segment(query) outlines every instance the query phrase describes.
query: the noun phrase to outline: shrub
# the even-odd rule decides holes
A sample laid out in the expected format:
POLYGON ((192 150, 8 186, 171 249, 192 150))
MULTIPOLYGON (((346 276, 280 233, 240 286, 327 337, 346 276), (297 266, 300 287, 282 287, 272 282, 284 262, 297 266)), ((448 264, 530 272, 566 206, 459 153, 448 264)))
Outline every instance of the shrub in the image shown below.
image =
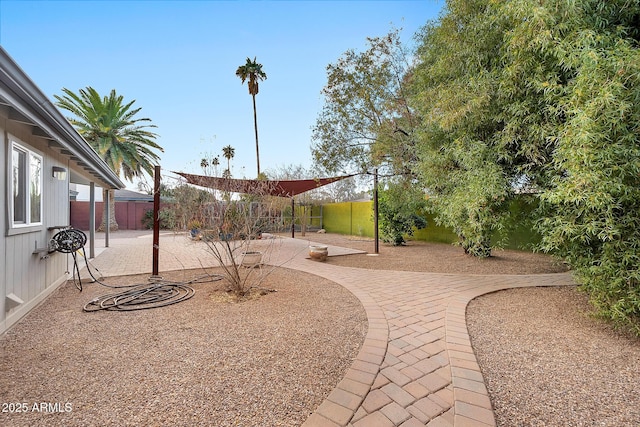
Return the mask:
MULTIPOLYGON (((161 229, 174 229, 176 226, 176 221, 175 214, 173 210, 166 208, 164 208, 158 211, 159 219, 159 224, 161 229)), ((142 225, 147 229, 152 229, 154 221, 153 214, 153 210, 147 210, 144 215, 142 219, 142 225)))

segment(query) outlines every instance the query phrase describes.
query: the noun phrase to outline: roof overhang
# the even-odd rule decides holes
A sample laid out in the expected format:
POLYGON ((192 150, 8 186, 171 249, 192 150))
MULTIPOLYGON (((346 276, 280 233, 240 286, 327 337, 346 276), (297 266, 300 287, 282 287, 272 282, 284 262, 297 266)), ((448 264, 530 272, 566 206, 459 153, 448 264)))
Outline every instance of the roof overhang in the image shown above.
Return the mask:
POLYGON ((70 123, 8 54, 4 49, 0 46, 0 105, 8 106, 9 120, 19 122, 33 127, 33 134, 48 140, 49 148, 56 150, 69 158, 75 170, 71 171, 70 176, 71 182, 83 184, 94 182, 100 187, 109 188, 123 188, 124 184, 95 151, 77 132, 70 123))

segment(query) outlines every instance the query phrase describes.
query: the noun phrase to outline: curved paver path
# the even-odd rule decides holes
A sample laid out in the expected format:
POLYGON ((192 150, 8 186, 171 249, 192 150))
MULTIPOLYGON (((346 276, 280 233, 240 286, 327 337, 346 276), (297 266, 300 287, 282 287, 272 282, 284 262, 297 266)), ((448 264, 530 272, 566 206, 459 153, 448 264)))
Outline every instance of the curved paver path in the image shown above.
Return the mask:
MULTIPOLYGON (((278 244, 278 249, 267 262, 321 276, 340 284, 353 293, 363 303, 368 319, 368 331, 359 353, 345 376, 327 398, 304 423, 305 427, 327 426, 379 427, 448 426, 494 426, 495 420, 488 394, 472 348, 465 320, 466 305, 474 298, 483 294, 513 287, 570 285, 574 283, 569 273, 533 275, 465 275, 373 270, 335 266, 308 260, 306 248, 309 243, 303 240, 285 238, 278 244)), ((105 276, 149 272, 151 264, 150 235, 136 236, 119 241, 114 239, 111 250, 107 250, 93 261, 105 276)), ((160 264, 163 271, 203 266, 204 259, 210 259, 203 246, 176 235, 164 235, 160 241, 160 264)), ((348 249, 329 246, 329 254, 350 253, 348 249)), ((257 247, 270 243, 256 241, 257 247)))
POLYGON ((554 286, 574 284, 570 273, 531 275, 465 275, 373 270, 335 266, 316 262, 297 255, 283 266, 318 275, 341 284, 361 300, 368 316, 369 328, 362 348, 344 378, 304 424, 305 427, 326 426, 378 427, 447 426, 495 426, 495 418, 481 372, 472 349, 465 318, 466 305, 473 299, 483 294, 509 288, 535 286, 554 286))

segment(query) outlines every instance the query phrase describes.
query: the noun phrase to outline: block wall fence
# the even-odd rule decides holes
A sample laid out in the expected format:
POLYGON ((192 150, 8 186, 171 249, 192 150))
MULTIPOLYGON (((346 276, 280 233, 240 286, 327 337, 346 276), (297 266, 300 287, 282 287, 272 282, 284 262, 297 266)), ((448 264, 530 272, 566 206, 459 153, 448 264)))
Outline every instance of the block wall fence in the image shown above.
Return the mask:
MULTIPOLYGON (((310 226, 317 228, 324 228, 326 232, 374 238, 373 201, 364 202, 347 202, 327 204, 320 206, 313 206, 310 215, 310 226)), ((494 239, 503 239, 505 243, 504 247, 510 249, 520 249, 531 250, 540 240, 539 234, 534 231, 532 223, 526 219, 528 213, 534 208, 516 199, 510 206, 512 220, 504 234, 495 234, 494 239)), ((149 202, 116 202, 116 219, 120 229, 140 230, 144 228, 141 221, 146 211, 153 209, 153 203, 149 202)), ((443 243, 453 243, 457 241, 457 236, 451 229, 438 225, 431 215, 426 214, 427 228, 415 230, 412 240, 443 243)), ((84 230, 88 230, 89 203, 72 201, 70 210, 71 224, 75 227, 84 230)), ((96 202, 96 225, 100 224, 103 212, 102 202, 96 202)), ((297 224, 303 213, 296 208, 297 224)), ((170 204, 161 203, 161 208, 170 208, 170 204)))
MULTIPOLYGON (((317 207, 318 211, 314 211, 314 215, 320 215, 319 210, 321 209, 322 226, 327 232, 368 237, 374 237, 373 202, 348 202, 329 204, 317 207)), ((533 224, 527 218, 527 214, 534 208, 521 201, 516 200, 510 204, 511 221, 504 233, 497 233, 493 237, 504 241, 504 248, 530 250, 540 241, 540 236, 533 228, 533 224)), ((431 214, 425 215, 428 227, 414 231, 413 240, 443 243, 453 243, 457 241, 457 236, 451 229, 438 225, 431 214)))

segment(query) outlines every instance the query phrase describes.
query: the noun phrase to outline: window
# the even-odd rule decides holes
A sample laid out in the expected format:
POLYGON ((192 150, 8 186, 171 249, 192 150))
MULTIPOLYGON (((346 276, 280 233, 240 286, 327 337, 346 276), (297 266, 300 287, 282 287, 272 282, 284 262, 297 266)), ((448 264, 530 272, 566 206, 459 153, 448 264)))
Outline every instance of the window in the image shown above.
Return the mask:
POLYGON ((16 227, 42 224, 42 172, 43 160, 41 156, 14 142, 13 141, 12 146, 11 165, 10 169, 12 174, 12 196, 11 200, 12 208, 12 225, 16 227))

